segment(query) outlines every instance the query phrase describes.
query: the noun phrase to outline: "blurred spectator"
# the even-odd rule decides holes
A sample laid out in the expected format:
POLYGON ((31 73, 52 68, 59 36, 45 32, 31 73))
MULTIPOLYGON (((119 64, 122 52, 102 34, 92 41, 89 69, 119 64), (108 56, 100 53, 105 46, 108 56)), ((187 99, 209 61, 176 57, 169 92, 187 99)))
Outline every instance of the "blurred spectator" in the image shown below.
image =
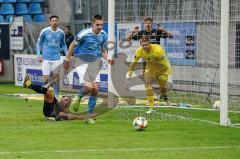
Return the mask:
POLYGON ((70 26, 66 25, 68 26, 65 26, 64 33, 65 31, 65 39, 67 47, 68 49, 71 43, 74 39, 74 37, 70 31, 70 26))

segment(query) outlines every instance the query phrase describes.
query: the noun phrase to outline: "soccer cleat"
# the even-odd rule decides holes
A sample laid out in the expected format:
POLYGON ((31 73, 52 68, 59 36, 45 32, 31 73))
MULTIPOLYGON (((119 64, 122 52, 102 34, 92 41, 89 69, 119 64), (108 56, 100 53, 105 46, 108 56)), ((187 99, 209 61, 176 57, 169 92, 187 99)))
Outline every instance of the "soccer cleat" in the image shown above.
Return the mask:
POLYGON ((161 95, 159 98, 159 105, 166 106, 170 104, 168 100, 168 98, 166 94, 165 95, 161 95))
POLYGON ((23 87, 26 88, 30 87, 31 83, 31 78, 30 74, 26 74, 25 78, 24 79, 23 87))
POLYGON ((168 102, 168 98, 166 94, 165 95, 161 95, 159 98, 159 101, 166 102, 168 102))
POLYGON ((73 100, 72 104, 69 106, 72 107, 75 112, 77 112, 79 108, 80 104, 80 100, 81 100, 79 96, 77 94, 73 100))
POLYGON ((90 118, 92 117, 92 113, 87 113, 86 118, 85 116, 85 120, 86 124, 94 124, 97 123, 93 120, 95 119, 90 118))
POLYGON ((152 108, 150 109, 146 112, 147 114, 156 113, 156 110, 152 108))
POLYGON ((93 120, 95 119, 90 119, 92 118, 88 119, 87 118, 86 123, 90 124, 94 124, 97 123, 93 120))

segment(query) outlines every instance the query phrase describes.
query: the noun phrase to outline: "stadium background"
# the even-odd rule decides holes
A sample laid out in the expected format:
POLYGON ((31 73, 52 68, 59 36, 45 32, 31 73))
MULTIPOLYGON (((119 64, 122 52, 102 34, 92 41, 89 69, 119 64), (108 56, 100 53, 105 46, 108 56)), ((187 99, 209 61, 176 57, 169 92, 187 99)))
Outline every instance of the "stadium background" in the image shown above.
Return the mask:
MULTIPOLYGON (((142 21, 146 16, 152 16, 155 24, 162 24, 166 29, 174 34, 174 40, 162 40, 161 44, 164 46, 168 56, 173 66, 173 79, 175 92, 189 92, 190 95, 186 93, 183 99, 180 94, 175 94, 180 100, 180 102, 189 102, 189 100, 182 101, 188 96, 192 96, 189 98, 195 98, 194 93, 199 93, 192 104, 203 104, 201 93, 205 96, 207 104, 211 106, 215 100, 219 100, 219 90, 220 37, 220 0, 201 0, 197 1, 189 0, 173 0, 170 2, 166 0, 156 0, 152 1, 148 0, 116 0, 116 9, 115 13, 116 27, 116 53, 122 52, 127 53, 127 60, 132 59, 133 53, 136 47, 137 43, 133 44, 130 48, 124 50, 119 47, 118 42, 126 37, 126 34, 132 29, 133 25, 138 24, 143 28, 142 21), (193 59, 186 59, 186 51, 191 51, 194 55, 193 59), (190 37, 193 41, 193 45, 186 45, 186 37, 190 37), (207 101, 210 95, 210 103, 207 101)), ((14 61, 14 55, 28 57, 35 54, 35 45, 40 30, 48 25, 48 16, 55 14, 60 17, 60 25, 59 27, 63 29, 65 25, 70 25, 74 35, 81 30, 91 25, 91 17, 95 14, 103 14, 105 23, 104 28, 107 32, 107 24, 108 20, 107 11, 107 0, 34 0, 36 1, 23 0, 28 9, 26 13, 19 12, 17 7, 21 0, 1 1, 1 12, 2 20, 1 24, 2 30, 9 28, 9 39, 4 35, 5 31, 1 31, 1 55, 4 67, 4 72, 0 77, 0 82, 15 82, 16 85, 21 85, 24 76, 26 72, 23 65, 39 65, 34 58, 29 58, 22 60, 15 56, 15 64, 14 61), (5 12, 10 10, 4 9, 5 4, 11 4, 13 8, 13 13, 5 12), (40 8, 30 9, 33 1, 40 6, 40 8), (39 15, 43 15, 43 18, 35 18, 39 15), (19 47, 12 45, 16 43, 19 47), (23 23, 21 21, 22 17, 23 23)), ((230 45, 229 54, 229 94, 233 96, 235 101, 239 101, 238 97, 239 93, 238 89, 240 85, 238 81, 239 77, 239 30, 239 25, 238 20, 240 16, 238 8, 240 2, 236 0, 230 0, 230 36, 229 41, 230 45)), ((122 83, 114 82, 119 79, 118 72, 124 70, 120 67, 116 68, 113 72, 112 78, 116 87, 120 87, 122 83)), ((102 80, 102 91, 107 92, 107 82, 106 67, 103 67, 102 80)), ((41 82, 41 70, 34 71, 31 67, 28 71, 36 75, 33 79, 37 82, 41 82)), ((62 89, 68 89, 64 86, 64 82, 77 80, 77 75, 73 72, 70 80, 62 77, 61 86, 62 89)), ((77 81, 76 86, 71 85, 71 87, 77 89, 77 81)))

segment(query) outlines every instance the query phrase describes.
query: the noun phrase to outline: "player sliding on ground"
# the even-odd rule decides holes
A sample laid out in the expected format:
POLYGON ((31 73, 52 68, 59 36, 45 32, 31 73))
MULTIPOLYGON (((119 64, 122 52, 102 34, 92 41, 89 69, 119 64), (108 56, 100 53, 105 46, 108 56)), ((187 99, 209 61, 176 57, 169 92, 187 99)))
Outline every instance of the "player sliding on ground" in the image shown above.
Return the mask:
POLYGON ((49 83, 44 86, 32 84, 31 81, 30 75, 27 74, 24 81, 23 86, 25 88, 29 88, 40 94, 44 94, 44 100, 43 113, 46 119, 55 120, 59 121, 60 120, 66 120, 81 119, 85 119, 85 117, 83 116, 76 115, 69 113, 69 106, 71 102, 71 97, 69 96, 62 96, 62 97, 59 102, 56 97, 54 95, 53 89, 54 88, 50 87, 52 83, 49 83))
MULTIPOLYGON (((146 60, 146 67, 144 76, 145 82, 146 93, 148 102, 149 102, 150 110, 145 113, 153 113, 157 111, 154 108, 154 100, 152 83, 155 79, 158 82, 161 96, 159 97, 164 100, 163 101, 167 102, 168 101, 167 92, 167 86, 168 76, 173 73, 172 72, 171 66, 166 55, 165 56, 165 52, 161 46, 156 44, 150 44, 150 42, 149 37, 145 36, 144 36, 140 39, 140 43, 141 47, 139 47, 135 53, 135 56, 133 61, 130 65, 128 71, 128 78, 127 82, 132 75, 135 66, 141 57, 145 62, 146 60)), ((127 84, 128 86, 128 81, 127 84)))

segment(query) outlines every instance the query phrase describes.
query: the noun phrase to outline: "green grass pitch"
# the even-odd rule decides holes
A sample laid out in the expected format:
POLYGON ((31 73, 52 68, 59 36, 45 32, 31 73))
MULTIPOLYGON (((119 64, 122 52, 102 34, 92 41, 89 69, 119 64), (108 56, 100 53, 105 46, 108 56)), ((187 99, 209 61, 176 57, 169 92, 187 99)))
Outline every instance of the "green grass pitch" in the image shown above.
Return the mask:
MULTIPOLYGON (((86 159, 139 159, 143 158, 154 159, 206 159, 211 158, 216 159, 237 159, 240 155, 240 129, 237 128, 223 127, 216 125, 219 119, 219 112, 213 111, 192 110, 192 111, 170 108, 159 108, 157 112, 165 114, 191 114, 191 119, 179 119, 163 116, 157 116, 148 119, 148 126, 146 130, 141 132, 135 131, 132 126, 132 118, 146 110, 143 108, 116 108, 103 114, 97 118, 95 125, 88 125, 81 121, 48 122, 44 120, 42 113, 42 101, 29 100, 27 104, 24 99, 13 97, 0 96, 0 159, 14 159, 18 158, 31 159, 51 159, 55 158, 62 159, 86 159)), ((21 88, 14 88, 14 92, 21 91, 21 88)), ((1 95, 3 91, 1 88, 1 95)))

